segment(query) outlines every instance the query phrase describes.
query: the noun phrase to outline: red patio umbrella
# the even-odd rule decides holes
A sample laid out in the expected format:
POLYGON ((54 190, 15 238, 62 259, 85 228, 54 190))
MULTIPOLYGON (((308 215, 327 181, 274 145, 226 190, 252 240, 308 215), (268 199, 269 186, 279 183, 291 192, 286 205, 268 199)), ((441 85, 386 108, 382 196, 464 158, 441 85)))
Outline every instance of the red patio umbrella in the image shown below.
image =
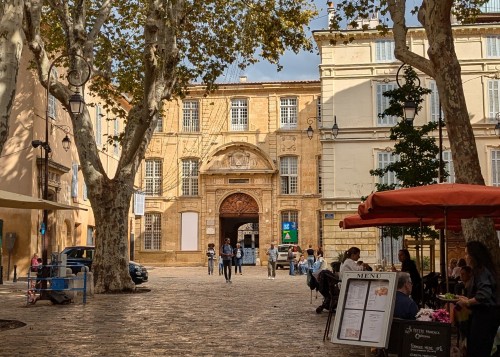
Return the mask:
MULTIPOLYGON (((403 218, 408 217, 443 219, 445 230, 447 226, 447 219, 456 220, 479 217, 489 217, 500 216, 500 187, 465 184, 452 184, 443 183, 388 191, 377 192, 370 194, 364 204, 359 206, 358 211, 363 219, 386 218, 403 218)), ((444 260, 447 261, 447 248, 446 239, 444 239, 444 260)))
POLYGON ((363 206, 360 206, 360 214, 364 219, 371 218, 388 217, 388 213, 394 217, 444 218, 453 218, 462 219, 486 216, 494 216, 500 209, 500 187, 464 184, 449 184, 444 183, 387 191, 376 192, 369 195, 363 206))
MULTIPOLYGON (((367 227, 373 227, 396 226, 411 226, 430 225, 433 223, 433 219, 422 219, 413 217, 399 218, 384 218, 364 219, 358 214, 347 216, 339 222, 339 227, 345 229, 351 229, 367 227)), ((393 255, 393 250, 392 239, 391 241, 390 251, 391 253, 391 262, 394 262, 393 255)))
MULTIPOLYGON (((382 217, 378 218, 367 219, 363 219, 358 213, 354 215, 347 216, 339 222, 339 227, 345 229, 351 229, 367 227, 397 226, 419 226, 421 222, 420 218, 412 217, 394 218, 390 217, 386 218, 382 217)), ((424 225, 432 225, 435 221, 431 219, 423 219, 422 221, 424 225)))

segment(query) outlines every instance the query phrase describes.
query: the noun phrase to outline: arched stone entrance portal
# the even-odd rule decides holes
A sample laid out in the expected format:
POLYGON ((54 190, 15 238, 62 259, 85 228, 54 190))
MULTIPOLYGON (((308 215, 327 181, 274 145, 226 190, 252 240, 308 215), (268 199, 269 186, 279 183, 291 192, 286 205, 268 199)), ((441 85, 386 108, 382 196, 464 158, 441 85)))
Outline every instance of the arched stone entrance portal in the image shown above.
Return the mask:
POLYGON ((259 223, 259 210, 257 202, 250 196, 244 193, 234 193, 225 198, 221 205, 219 210, 220 230, 219 245, 223 246, 223 240, 227 237, 231 239, 231 244, 233 247, 239 242, 244 249, 244 257, 243 264, 248 265, 255 265, 259 250, 259 233, 258 229, 259 223))

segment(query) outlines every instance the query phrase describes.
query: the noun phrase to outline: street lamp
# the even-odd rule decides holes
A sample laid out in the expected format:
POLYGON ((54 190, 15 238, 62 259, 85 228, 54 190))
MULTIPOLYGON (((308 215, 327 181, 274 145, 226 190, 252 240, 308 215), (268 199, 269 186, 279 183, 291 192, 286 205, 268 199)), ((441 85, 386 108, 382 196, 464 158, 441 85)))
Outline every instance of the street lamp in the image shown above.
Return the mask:
POLYGON ((334 124, 332 128, 332 134, 334 138, 336 138, 339 132, 339 128, 337 124, 336 118, 336 114, 334 117, 334 124))
MULTIPOLYGON (((409 125, 413 125, 413 122, 416 115, 417 109, 417 105, 415 101, 409 100, 405 100, 403 110, 404 108, 404 114, 405 122, 409 125)), ((402 85, 400 84, 400 80, 399 76, 402 69, 406 66, 409 66, 404 63, 398 68, 398 70, 396 74, 396 82, 398 86, 398 87, 402 89, 402 85)), ((416 77, 418 84, 417 86, 420 87, 420 81, 419 77, 416 77)))
POLYGON ((313 118, 308 118, 307 121, 309 125, 306 131, 307 135, 310 141, 312 139, 314 131, 311 125, 312 125, 313 121, 313 118))
MULTIPOLYGON (((51 150, 49 142, 49 100, 51 76, 53 68, 60 59, 68 57, 72 58, 77 57, 81 59, 88 68, 88 74, 81 79, 79 70, 70 70, 66 76, 70 85, 77 88, 84 85, 89 79, 91 70, 89 63, 81 56, 77 54, 63 54, 56 58, 50 65, 47 76, 46 93, 46 105, 45 128, 45 141, 37 140, 32 140, 32 145, 35 149, 40 146, 44 151, 44 176, 43 199, 48 200, 49 163, 49 154, 51 150), (75 82, 76 79, 80 79, 82 81, 75 82), (78 74, 72 79, 73 74, 78 74)), ((48 218, 48 210, 44 208, 43 215, 43 220, 40 231, 42 235, 42 251, 43 277, 48 278, 48 270, 45 268, 48 263, 47 240, 48 218)), ((85 104, 78 90, 69 99, 70 108, 72 115, 80 115, 83 111, 85 104)), ((67 151, 70 146, 71 142, 66 132, 66 136, 62 141, 63 148, 67 151)), ((47 287, 47 279, 42 279, 42 291, 45 291, 47 287)))

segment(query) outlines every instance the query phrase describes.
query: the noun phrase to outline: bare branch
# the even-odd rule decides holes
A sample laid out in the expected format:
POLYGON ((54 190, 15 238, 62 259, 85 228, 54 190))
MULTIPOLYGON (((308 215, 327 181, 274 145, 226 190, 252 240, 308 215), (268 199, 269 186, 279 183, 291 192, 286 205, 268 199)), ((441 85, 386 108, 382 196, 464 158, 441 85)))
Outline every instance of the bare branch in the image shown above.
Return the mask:
POLYGON ((388 0, 388 9, 394 24, 393 27, 393 31, 395 43, 395 57, 401 61, 410 65, 416 68, 434 78, 434 70, 430 61, 424 57, 413 52, 408 49, 406 38, 408 28, 406 26, 405 16, 406 4, 406 0, 388 0))

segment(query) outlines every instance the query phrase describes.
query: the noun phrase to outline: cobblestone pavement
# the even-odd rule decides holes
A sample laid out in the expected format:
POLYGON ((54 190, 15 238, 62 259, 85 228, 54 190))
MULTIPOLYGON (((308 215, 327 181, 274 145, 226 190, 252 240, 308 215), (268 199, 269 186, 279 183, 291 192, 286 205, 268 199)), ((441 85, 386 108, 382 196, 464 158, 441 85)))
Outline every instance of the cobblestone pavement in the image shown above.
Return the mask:
POLYGON ((35 305, 25 306, 25 296, 26 282, 5 282, 0 287, 0 320, 18 320, 27 324, 22 328, 0 331, 0 356, 204 356, 364 356, 365 351, 362 347, 337 345, 322 340, 328 312, 316 314, 315 308, 320 305, 322 296, 314 292, 312 304, 310 291, 306 284, 306 276, 288 276, 288 270, 278 270, 276 280, 268 280, 266 267, 243 267, 243 275, 233 275, 233 284, 226 284, 224 278, 217 275, 209 276, 204 268, 157 268, 149 267, 149 282, 139 286, 143 293, 110 295, 96 295, 88 300, 87 304, 52 305, 49 301, 39 301, 35 305))

